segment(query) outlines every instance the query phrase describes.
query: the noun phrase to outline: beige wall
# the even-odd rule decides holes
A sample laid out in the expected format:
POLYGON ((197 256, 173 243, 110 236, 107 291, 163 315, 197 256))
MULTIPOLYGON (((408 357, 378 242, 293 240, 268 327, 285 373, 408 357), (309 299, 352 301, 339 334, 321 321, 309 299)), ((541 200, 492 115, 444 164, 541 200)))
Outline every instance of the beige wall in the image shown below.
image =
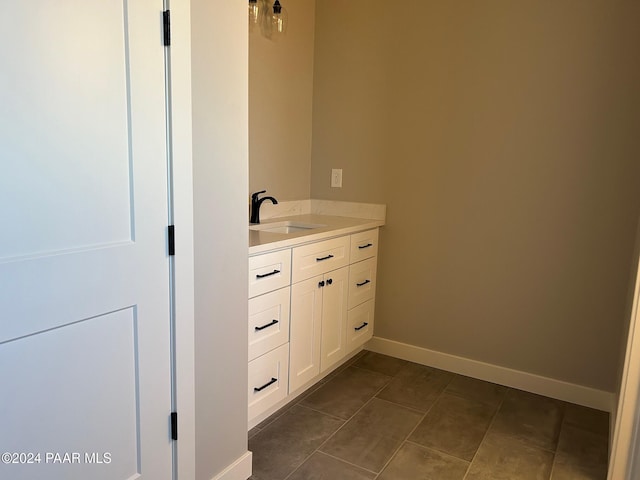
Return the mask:
POLYGON ((282 3, 288 12, 289 26, 285 36, 277 41, 267 39, 257 31, 249 34, 249 128, 250 133, 249 146, 250 164, 249 191, 253 192, 265 189, 279 200, 309 199, 310 189, 312 99, 314 23, 315 0, 288 0, 282 3))
POLYGON ((597 388, 614 391, 636 223, 639 215, 640 143, 640 3, 633 1, 433 1, 317 0, 316 21, 311 197, 387 203, 387 225, 382 231, 375 334, 398 341, 597 388), (331 167, 344 169, 344 189, 330 189, 327 181, 331 167))

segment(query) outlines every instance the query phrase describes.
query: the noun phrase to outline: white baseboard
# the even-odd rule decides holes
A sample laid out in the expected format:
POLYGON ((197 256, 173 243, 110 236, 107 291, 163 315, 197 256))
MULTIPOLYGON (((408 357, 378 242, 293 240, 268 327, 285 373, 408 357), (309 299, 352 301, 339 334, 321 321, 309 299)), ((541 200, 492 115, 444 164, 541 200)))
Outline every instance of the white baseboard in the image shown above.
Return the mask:
POLYGON ((249 450, 219 474, 212 478, 212 480, 247 480, 252 474, 252 453, 249 450))
POLYGON ((364 347, 368 350, 463 375, 553 398, 605 411, 611 412, 614 401, 613 393, 507 368, 470 359, 436 351, 374 336, 364 347))

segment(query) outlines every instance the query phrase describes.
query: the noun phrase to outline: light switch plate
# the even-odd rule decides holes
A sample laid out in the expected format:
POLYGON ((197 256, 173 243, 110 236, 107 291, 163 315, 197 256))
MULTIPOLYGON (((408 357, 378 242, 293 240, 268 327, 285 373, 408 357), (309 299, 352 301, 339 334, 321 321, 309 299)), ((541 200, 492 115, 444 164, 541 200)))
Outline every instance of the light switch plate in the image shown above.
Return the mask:
POLYGON ((332 169, 331 178, 331 187, 337 188, 341 188, 342 186, 342 169, 332 169))

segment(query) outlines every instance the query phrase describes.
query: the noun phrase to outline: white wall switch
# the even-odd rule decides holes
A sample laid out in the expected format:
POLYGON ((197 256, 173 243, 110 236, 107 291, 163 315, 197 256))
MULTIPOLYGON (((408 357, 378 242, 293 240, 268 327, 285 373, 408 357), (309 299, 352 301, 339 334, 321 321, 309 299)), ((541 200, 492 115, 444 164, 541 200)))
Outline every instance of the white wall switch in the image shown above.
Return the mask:
POLYGON ((331 178, 331 187, 337 188, 341 188, 342 186, 342 169, 332 169, 331 178))

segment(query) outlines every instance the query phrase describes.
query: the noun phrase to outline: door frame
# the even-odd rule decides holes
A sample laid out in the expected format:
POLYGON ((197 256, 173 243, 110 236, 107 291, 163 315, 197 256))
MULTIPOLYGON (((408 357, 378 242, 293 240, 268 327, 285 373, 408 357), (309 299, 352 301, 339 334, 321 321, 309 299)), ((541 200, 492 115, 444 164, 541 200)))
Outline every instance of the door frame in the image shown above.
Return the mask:
POLYGON ((640 458, 638 450, 638 436, 640 425, 640 262, 636 251, 635 261, 636 273, 632 307, 630 313, 630 317, 624 365, 618 395, 618 401, 612 438, 608 475, 608 480, 632 480, 632 475, 640 470, 640 458))
POLYGON ((171 11, 171 39, 170 54, 171 58, 172 138, 173 161, 172 166, 175 236, 175 294, 175 336, 174 341, 176 409, 178 413, 178 437, 176 462, 179 479, 195 479, 195 371, 194 316, 194 246, 192 148, 191 67, 190 0, 173 0, 166 2, 171 11))

